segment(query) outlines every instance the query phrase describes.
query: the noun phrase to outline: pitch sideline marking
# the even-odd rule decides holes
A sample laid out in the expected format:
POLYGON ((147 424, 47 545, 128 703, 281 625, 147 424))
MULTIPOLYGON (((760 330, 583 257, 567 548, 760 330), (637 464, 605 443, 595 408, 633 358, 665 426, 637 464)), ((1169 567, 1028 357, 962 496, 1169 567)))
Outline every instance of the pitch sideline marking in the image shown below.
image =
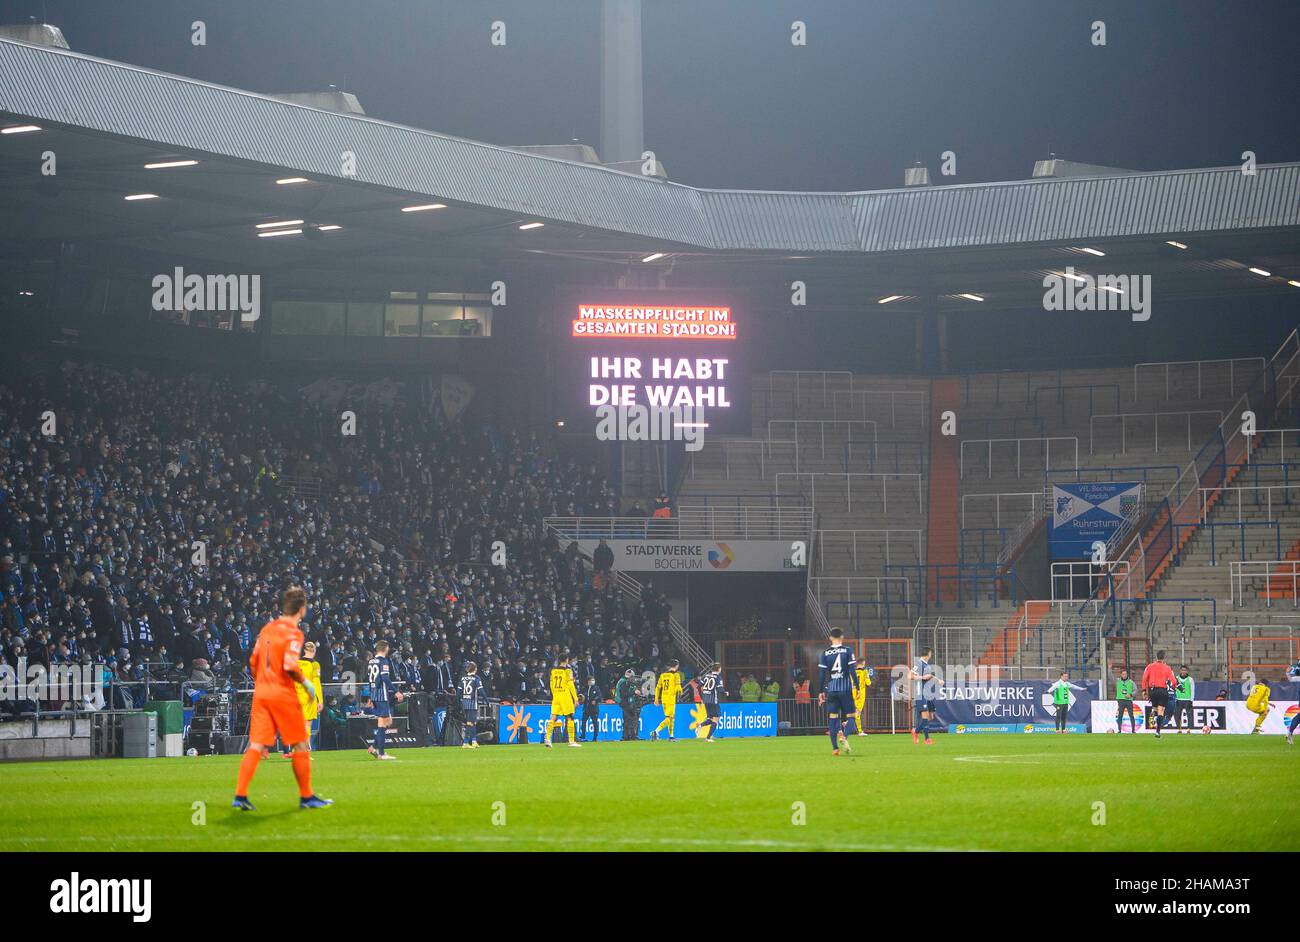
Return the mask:
MULTIPOLYGON (((371 834, 349 834, 349 838, 363 841, 457 843, 546 843, 561 848, 566 844, 589 844, 607 846, 611 844, 751 848, 816 851, 826 849, 857 851, 888 851, 989 852, 982 848, 958 848, 924 845, 908 845, 877 843, 839 843, 831 845, 768 839, 707 839, 556 837, 538 835, 515 837, 504 835, 439 835, 371 834)), ((68 839, 49 836, 18 838, 18 844, 61 843, 112 843, 134 841, 156 842, 229 840, 248 841, 285 841, 285 835, 277 834, 225 835, 183 834, 169 835, 131 835, 112 837, 89 835, 68 839)), ((314 843, 331 843, 327 840, 314 843)))
POLYGON ((1091 757, 1102 756, 1109 758, 1142 756, 1148 753, 1118 752, 1079 752, 1056 756, 1024 754, 966 755, 953 757, 954 761, 975 762, 986 762, 992 764, 1041 764, 1046 761, 1050 761, 1054 764, 1071 759, 1091 759, 1091 757))

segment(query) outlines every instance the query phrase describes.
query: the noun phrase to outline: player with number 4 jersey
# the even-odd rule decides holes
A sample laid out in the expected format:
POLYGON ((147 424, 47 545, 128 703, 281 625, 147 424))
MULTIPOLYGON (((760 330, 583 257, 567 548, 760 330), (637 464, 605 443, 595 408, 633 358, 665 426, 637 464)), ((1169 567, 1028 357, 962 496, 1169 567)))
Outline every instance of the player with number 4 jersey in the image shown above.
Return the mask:
POLYGON ((839 755, 841 749, 848 753, 852 751, 847 736, 852 734, 855 726, 855 699, 858 687, 856 660, 852 652, 843 642, 843 630, 833 627, 829 633, 830 646, 821 655, 818 666, 821 690, 817 701, 827 708, 828 732, 833 746, 833 755, 839 755))

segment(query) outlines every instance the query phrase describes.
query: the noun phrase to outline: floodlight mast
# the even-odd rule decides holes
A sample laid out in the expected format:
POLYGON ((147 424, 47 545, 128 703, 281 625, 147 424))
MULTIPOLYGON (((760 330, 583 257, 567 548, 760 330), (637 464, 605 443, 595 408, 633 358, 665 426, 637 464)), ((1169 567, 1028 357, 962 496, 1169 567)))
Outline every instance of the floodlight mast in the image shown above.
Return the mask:
POLYGON ((601 17, 601 123, 600 159, 607 164, 642 160, 644 140, 641 8, 641 0, 602 0, 601 17))

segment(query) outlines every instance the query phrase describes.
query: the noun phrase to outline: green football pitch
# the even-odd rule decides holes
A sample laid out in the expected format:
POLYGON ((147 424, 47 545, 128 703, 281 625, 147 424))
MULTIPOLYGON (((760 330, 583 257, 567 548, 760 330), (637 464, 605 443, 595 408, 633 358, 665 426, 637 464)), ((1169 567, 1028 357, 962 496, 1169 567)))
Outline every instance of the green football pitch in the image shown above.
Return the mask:
POLYGON ((1020 735, 941 736, 933 747, 919 747, 906 736, 854 738, 852 756, 832 757, 826 737, 590 744, 582 748, 523 746, 393 751, 399 761, 381 763, 358 751, 317 753, 313 767, 315 788, 336 806, 300 813, 290 763, 274 755, 263 761, 249 795, 259 811, 240 814, 229 809, 238 757, 20 763, 0 767, 0 850, 462 850, 1061 850, 1300 850, 1297 786, 1300 782, 1300 746, 1288 747, 1279 736, 1020 735))

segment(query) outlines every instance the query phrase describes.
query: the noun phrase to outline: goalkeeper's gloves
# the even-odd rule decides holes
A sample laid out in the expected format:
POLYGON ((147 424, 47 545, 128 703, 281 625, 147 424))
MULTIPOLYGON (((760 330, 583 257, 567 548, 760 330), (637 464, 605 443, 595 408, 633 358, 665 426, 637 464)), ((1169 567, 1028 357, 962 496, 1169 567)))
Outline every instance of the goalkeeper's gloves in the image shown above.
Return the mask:
POLYGON ((314 700, 318 699, 315 687, 309 679, 304 678, 302 685, 308 694, 309 699, 314 700))

